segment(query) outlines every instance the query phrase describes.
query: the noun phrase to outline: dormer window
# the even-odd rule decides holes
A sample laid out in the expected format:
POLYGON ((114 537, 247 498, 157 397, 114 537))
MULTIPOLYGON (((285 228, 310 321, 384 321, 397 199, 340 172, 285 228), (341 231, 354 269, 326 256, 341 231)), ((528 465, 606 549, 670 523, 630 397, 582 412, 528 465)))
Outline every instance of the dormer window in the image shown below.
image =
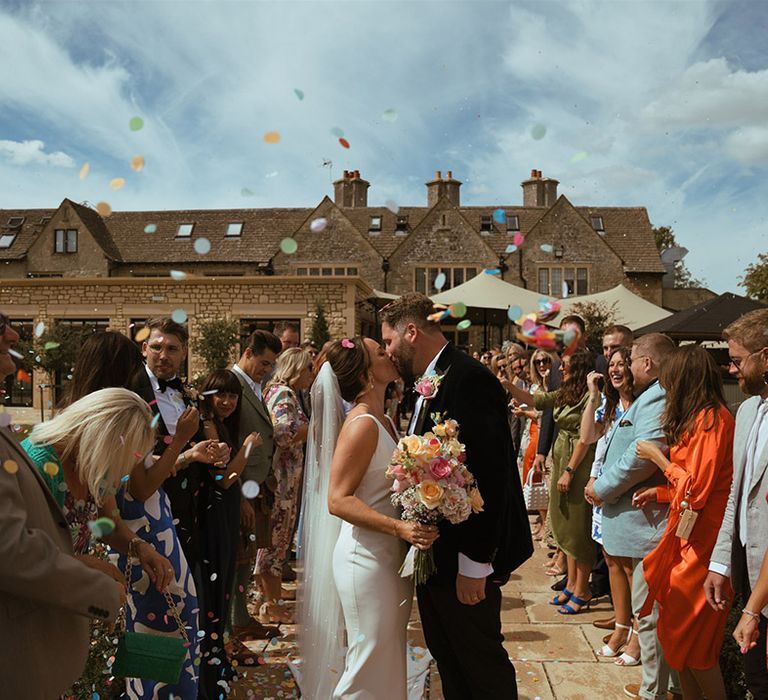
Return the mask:
POLYGON ((25 217, 12 217, 8 219, 7 228, 20 228, 24 222, 25 217))
POLYGON ((382 216, 371 216, 369 224, 369 233, 380 233, 382 228, 382 216))
POLYGON ((8 232, 3 232, 0 236, 0 249, 9 249, 15 240, 17 234, 8 232))
POLYGON ((520 232, 519 215, 513 215, 507 214, 506 219, 506 227, 508 232, 520 232))
POLYGON ((78 231, 75 229, 55 229, 55 247, 54 252, 57 254, 66 254, 77 253, 77 239, 78 231))
POLYGON ((395 234, 406 235, 408 232, 408 216, 404 215, 398 215, 396 220, 395 234))
POLYGON ((229 237, 240 237, 242 232, 243 224, 242 222, 237 222, 235 223, 230 223, 227 225, 226 236, 229 237))
POLYGON ((481 215, 480 220, 480 232, 484 234, 489 234, 492 230, 492 215, 481 215))
POLYGON ((591 217, 591 223, 594 230, 599 233, 604 233, 605 229, 602 216, 595 215, 591 217))
POLYGON ((178 226, 176 237, 184 237, 186 238, 191 237, 194 227, 195 223, 183 223, 178 226))

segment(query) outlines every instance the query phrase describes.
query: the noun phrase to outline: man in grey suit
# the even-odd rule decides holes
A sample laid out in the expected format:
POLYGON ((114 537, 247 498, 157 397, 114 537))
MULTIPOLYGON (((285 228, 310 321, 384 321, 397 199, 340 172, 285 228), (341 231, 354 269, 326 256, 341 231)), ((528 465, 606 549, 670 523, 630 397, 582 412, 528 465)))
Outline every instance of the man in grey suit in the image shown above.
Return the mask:
MULTIPOLYGON (((638 458, 636 448, 637 440, 647 440, 666 445, 660 419, 665 403, 665 393, 658 381, 661 366, 675 345, 668 337, 660 334, 648 334, 634 341, 630 357, 636 399, 611 432, 602 473, 585 493, 590 501, 603 507, 603 541, 606 552, 617 558, 630 559, 633 572, 632 589, 632 607, 636 616, 646 599, 648 590, 643 573, 642 561, 657 545, 666 527, 669 505, 653 502, 641 509, 634 507, 633 496, 635 492, 665 483, 664 476, 651 461, 638 458)), ((638 620, 638 630, 643 668, 642 683, 625 685, 625 696, 655 700, 667 697, 671 671, 665 661, 656 634, 658 608, 655 604, 652 614, 638 620)))
MULTIPOLYGON (((723 585, 729 579, 744 604, 748 599, 759 574, 768 543, 768 505, 765 498, 768 488, 768 309, 760 309, 744 315, 724 329, 730 356, 730 373, 737 378, 742 392, 751 396, 738 408, 734 438, 733 481, 723 521, 709 565, 710 572, 704 586, 708 602, 714 609, 723 609, 729 605, 723 585)), ((742 657, 748 686, 754 698, 768 698, 768 673, 765 650, 768 607, 759 618, 757 645, 742 657)))
POLYGON ((247 608, 247 594, 252 572, 257 546, 267 544, 269 533, 266 525, 271 504, 267 481, 271 471, 273 448, 273 429, 268 410, 263 399, 261 383, 274 366, 275 361, 282 348, 280 340, 269 331, 255 330, 246 340, 241 357, 232 369, 243 387, 239 432, 240 444, 250 433, 257 432, 262 436, 262 445, 250 451, 241 479, 243 483, 251 481, 259 485, 260 489, 257 498, 242 498, 241 503, 241 541, 235 578, 231 611, 232 635, 256 638, 267 638, 275 635, 249 615, 247 608))

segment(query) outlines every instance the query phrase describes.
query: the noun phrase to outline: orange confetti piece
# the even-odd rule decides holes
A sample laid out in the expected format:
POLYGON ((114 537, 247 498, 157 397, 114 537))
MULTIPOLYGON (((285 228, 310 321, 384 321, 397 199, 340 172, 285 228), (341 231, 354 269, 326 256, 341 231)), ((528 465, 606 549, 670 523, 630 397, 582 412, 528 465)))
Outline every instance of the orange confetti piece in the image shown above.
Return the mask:
POLYGON ((130 164, 132 169, 137 172, 141 171, 145 165, 145 158, 140 155, 135 155, 131 160, 130 164))
POLYGON ((85 162, 81 168, 79 174, 79 179, 83 181, 88 174, 90 169, 90 165, 89 162, 85 162))
POLYGON ((31 379, 29 373, 22 369, 19 369, 16 374, 16 378, 18 382, 29 382, 31 379))
POLYGON ((124 178, 119 177, 111 180, 110 183, 110 187, 114 190, 120 189, 124 186, 126 182, 124 178))
POLYGON ((145 327, 139 330, 136 334, 134 338, 136 342, 142 342, 148 338, 150 334, 150 329, 145 327))
POLYGON ((3 467, 5 471, 9 474, 14 474, 18 472, 19 468, 18 464, 13 460, 10 459, 3 462, 3 467))
POLYGON ((102 202, 97 203, 96 208, 97 212, 104 218, 109 217, 112 213, 112 209, 110 205, 106 202, 102 201, 102 202))
POLYGON ((341 137, 338 139, 340 144, 343 148, 347 149, 351 148, 349 143, 345 138, 341 137))
POLYGON ((276 144, 280 142, 281 136, 279 132, 275 131, 272 131, 265 133, 263 139, 266 143, 271 144, 276 144))

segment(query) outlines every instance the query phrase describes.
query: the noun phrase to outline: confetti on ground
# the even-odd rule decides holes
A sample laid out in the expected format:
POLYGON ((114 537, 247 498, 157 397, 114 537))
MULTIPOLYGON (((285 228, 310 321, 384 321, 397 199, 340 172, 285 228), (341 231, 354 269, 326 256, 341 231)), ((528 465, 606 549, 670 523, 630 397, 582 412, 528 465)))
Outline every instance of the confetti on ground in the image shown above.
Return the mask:
POLYGON ((186 278, 187 277, 187 273, 182 271, 176 270, 171 270, 170 273, 170 277, 175 280, 182 280, 186 278))
POLYGON ((385 121, 391 122, 395 122, 398 117, 396 110, 392 109, 388 109, 383 112, 382 117, 385 121))
POLYGON ((130 119, 129 123, 129 127, 131 131, 138 131, 142 129, 144 125, 144 121, 140 116, 135 116, 130 119))
POLYGON ((523 315, 523 311, 521 307, 516 305, 514 305, 509 307, 507 314, 508 318, 512 321, 516 321, 523 315))
POLYGON ((470 327, 472 322, 468 319, 463 319, 457 324, 457 328, 460 330, 464 330, 470 327))
POLYGON ((264 134, 263 139, 266 143, 271 144, 277 144, 281 140, 281 136, 279 132, 275 131, 271 131, 264 134))
POLYGON ((343 148, 347 149, 351 148, 349 143, 345 138, 341 137, 339 139, 339 143, 343 148))
POLYGON ((145 158, 140 155, 136 155, 132 157, 130 163, 131 167, 135 172, 139 172, 144 168, 145 164, 145 158))
POLYGON ((156 233, 157 229, 157 225, 152 223, 146 225, 144 229, 144 233, 148 234, 152 234, 156 233))
POLYGON ((297 98, 301 101, 303 100, 305 96, 304 92, 300 89, 296 88, 294 88, 294 92, 297 98))
POLYGON ((540 249, 544 252, 548 253, 552 253, 553 251, 553 246, 550 244, 540 244, 540 249))
POLYGON ((51 462, 45 462, 43 466, 43 470, 47 475, 51 477, 55 477, 59 471, 59 467, 57 463, 51 462))
POLYGON ((310 226, 310 230, 314 233, 319 233, 323 231, 327 226, 328 222, 326 218, 319 217, 311 221, 310 226))
POLYGON ((385 203, 385 207, 394 214, 397 215, 399 211, 399 205, 393 200, 387 200, 385 203))
POLYGON ((531 135, 534 140, 539 140, 543 139, 547 132, 546 126, 540 123, 533 126, 531 130, 531 135))
POLYGON ((79 174, 79 178, 80 180, 84 180, 87 176, 89 172, 90 168, 90 166, 89 162, 85 162, 81 168, 79 174))
POLYGON ((456 318, 460 318, 466 315, 467 311, 467 307, 463 302, 458 302, 453 304, 449 307, 450 315, 456 318))
POLYGON ((439 273, 435 279, 434 284, 435 289, 440 290, 445 286, 447 279, 445 273, 439 273))
POLYGON ((292 238, 284 238, 280 243, 280 249, 284 254, 291 255, 297 252, 298 246, 297 242, 292 238))
POLYGON ((110 187, 114 190, 120 189, 124 186, 126 182, 124 178, 120 177, 110 180, 110 187))
POLYGON ((19 469, 18 464, 14 460, 8 459, 3 462, 3 468, 7 473, 12 475, 17 473, 19 469))
POLYGON ((187 313, 183 309, 179 308, 174 310, 171 315, 172 320, 177 323, 182 324, 187 321, 187 313))
POLYGON ((61 345, 57 342, 53 341, 49 341, 44 344, 44 350, 47 351, 55 349, 59 347, 61 345))
POLYGON ((45 329, 45 324, 42 320, 36 324, 34 332, 35 337, 38 338, 44 333, 45 329))
POLYGON ((333 127, 330 129, 330 133, 334 136, 338 137, 342 137, 344 136, 344 132, 338 127, 333 127))
POLYGON ((209 253, 211 248, 211 242, 206 238, 197 238, 194 243, 194 251, 200 255, 205 255, 209 253))
POLYGON ((142 342, 148 338, 150 334, 150 328, 144 327, 139 330, 134 337, 135 342, 142 342))
POLYGON ((243 496, 248 499, 252 499, 257 497, 260 491, 260 486, 257 481, 249 480, 243 483, 241 491, 243 496))
POLYGON ((94 537, 98 539, 110 535, 115 529, 115 523, 111 518, 102 517, 88 523, 88 527, 94 537))
POLYGON ((102 201, 96 204, 96 208, 97 212, 104 218, 109 217, 112 213, 112 209, 109 203, 105 202, 106 201, 102 201))
POLYGON ((506 213, 504 209, 498 208, 493 213, 493 218, 496 223, 500 224, 504 224, 506 221, 506 213))

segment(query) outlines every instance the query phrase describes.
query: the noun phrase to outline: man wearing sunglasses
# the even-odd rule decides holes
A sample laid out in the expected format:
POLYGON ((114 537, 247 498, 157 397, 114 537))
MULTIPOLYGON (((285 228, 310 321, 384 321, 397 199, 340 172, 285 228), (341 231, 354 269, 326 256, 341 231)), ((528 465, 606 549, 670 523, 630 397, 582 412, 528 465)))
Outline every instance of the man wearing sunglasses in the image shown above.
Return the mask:
MULTIPOLYGON (((37 471, 10 432, 7 419, 0 428, 0 616, 0 662, 1 696, 9 698, 58 698, 81 674, 85 666, 89 647, 89 618, 113 621, 126 599, 124 587, 102 572, 86 566, 74 558, 70 533, 63 514, 37 471)), ((6 316, 0 313, 0 384, 17 369, 10 354, 19 337, 6 316)))

